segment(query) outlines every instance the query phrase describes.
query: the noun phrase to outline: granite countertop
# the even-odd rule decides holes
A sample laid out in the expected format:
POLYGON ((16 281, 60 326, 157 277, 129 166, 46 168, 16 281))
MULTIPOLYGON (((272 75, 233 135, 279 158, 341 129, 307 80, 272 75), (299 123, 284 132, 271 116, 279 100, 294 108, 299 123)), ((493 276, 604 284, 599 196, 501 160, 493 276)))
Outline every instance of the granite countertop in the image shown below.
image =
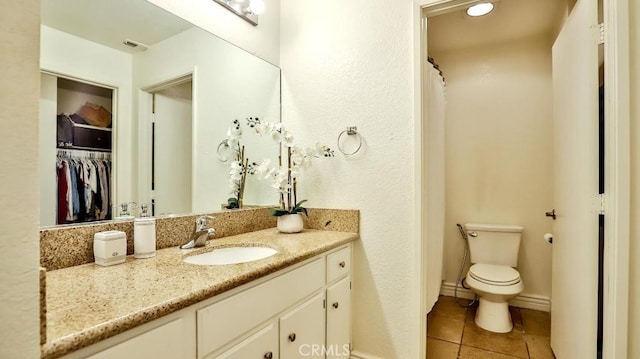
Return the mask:
POLYGON ((156 257, 148 259, 134 259, 132 255, 127 257, 126 263, 107 267, 88 264, 46 272, 46 319, 47 341, 42 347, 42 358, 56 358, 118 334, 226 291, 357 239, 358 233, 315 230, 306 229, 296 234, 281 234, 274 228, 212 240, 203 248, 184 250, 175 247, 158 250, 156 257), (233 245, 259 245, 271 247, 278 250, 277 254, 258 261, 222 266, 201 266, 182 262, 184 256, 209 251, 214 248, 233 245))

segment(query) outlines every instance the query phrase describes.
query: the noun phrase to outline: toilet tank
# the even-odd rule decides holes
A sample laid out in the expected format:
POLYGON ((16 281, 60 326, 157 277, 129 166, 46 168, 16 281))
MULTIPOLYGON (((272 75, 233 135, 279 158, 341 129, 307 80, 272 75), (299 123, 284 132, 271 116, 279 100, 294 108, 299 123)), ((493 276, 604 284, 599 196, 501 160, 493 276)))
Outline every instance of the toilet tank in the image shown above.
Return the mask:
POLYGON ((524 227, 517 225, 479 224, 472 223, 464 225, 467 233, 470 252, 470 257, 471 263, 477 263, 503 265, 513 267, 517 267, 519 249, 521 241, 521 233, 524 227), (475 232, 477 236, 473 236, 475 232))

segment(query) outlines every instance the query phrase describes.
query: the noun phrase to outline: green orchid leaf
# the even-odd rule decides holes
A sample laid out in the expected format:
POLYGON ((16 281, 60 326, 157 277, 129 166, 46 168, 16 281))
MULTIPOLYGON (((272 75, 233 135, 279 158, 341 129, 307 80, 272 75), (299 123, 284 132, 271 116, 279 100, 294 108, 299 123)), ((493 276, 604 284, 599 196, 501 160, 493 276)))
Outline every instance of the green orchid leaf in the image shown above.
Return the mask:
POLYGON ((239 202, 237 198, 229 198, 227 202, 227 206, 224 208, 230 209, 234 209, 239 208, 239 202))
POLYGON ((269 215, 272 216, 282 216, 287 214, 291 214, 287 211, 282 209, 272 209, 269 211, 269 215))

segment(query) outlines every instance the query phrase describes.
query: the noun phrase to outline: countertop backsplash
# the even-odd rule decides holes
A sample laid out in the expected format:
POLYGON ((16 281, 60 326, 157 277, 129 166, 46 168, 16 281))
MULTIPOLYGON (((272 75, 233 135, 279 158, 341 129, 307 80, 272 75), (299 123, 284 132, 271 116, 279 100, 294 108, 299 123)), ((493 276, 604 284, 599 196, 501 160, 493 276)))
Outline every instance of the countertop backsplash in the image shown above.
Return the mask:
MULTIPOLYGON (((95 233, 103 231, 116 230, 125 232, 127 237, 127 255, 133 254, 133 220, 127 221, 115 221, 90 225, 84 225, 46 228, 40 230, 40 264, 48 271, 70 267, 94 262, 93 249, 93 238, 95 233)), ((216 218, 209 223, 216 231, 214 239, 276 227, 276 218, 268 215, 270 207, 264 207, 217 212, 208 214, 216 218)), ((312 229, 349 232, 359 233, 359 210, 308 209, 309 218, 305 218, 305 228, 312 229)), ((157 249, 179 246, 187 241, 194 227, 195 219, 201 215, 184 215, 180 216, 157 218, 156 231, 157 249)))

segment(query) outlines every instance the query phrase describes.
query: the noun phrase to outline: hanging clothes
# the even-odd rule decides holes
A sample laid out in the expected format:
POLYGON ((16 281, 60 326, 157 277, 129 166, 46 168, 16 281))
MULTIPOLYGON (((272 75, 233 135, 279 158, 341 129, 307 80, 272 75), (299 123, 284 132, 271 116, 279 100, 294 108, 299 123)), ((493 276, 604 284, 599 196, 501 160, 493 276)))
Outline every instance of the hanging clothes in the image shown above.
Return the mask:
POLYGON ((111 177, 111 163, 108 158, 98 159, 92 157, 107 157, 108 155, 86 151, 78 151, 60 150, 58 154, 57 168, 58 196, 58 224, 77 223, 90 221, 111 219, 111 196, 110 191, 111 177))

